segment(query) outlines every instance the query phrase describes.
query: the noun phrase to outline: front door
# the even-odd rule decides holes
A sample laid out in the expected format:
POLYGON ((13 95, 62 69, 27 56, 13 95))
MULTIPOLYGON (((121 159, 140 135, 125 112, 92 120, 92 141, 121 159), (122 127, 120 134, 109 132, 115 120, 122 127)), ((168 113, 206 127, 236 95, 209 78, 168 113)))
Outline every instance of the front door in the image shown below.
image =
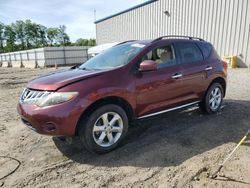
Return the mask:
POLYGON ((172 45, 162 45, 150 51, 142 57, 141 62, 144 60, 154 60, 157 64, 157 70, 153 71, 145 72, 139 72, 136 76, 136 81, 137 103, 137 116, 140 117, 154 113, 176 106, 180 101, 182 97, 182 86, 180 74, 181 68, 176 59, 175 53, 174 49, 172 45))

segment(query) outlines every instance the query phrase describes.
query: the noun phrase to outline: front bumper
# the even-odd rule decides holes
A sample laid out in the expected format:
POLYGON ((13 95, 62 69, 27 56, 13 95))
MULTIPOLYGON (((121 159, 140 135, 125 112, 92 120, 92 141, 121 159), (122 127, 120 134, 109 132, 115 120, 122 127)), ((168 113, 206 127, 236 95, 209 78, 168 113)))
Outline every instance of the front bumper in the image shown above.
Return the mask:
POLYGON ((17 107, 18 112, 21 117, 22 122, 27 126, 33 130, 41 134, 47 135, 60 136, 74 136, 76 132, 77 123, 83 111, 83 109, 79 107, 77 107, 76 103, 73 101, 72 101, 60 104, 46 107, 39 107, 35 105, 31 104, 25 104, 19 103, 17 107))

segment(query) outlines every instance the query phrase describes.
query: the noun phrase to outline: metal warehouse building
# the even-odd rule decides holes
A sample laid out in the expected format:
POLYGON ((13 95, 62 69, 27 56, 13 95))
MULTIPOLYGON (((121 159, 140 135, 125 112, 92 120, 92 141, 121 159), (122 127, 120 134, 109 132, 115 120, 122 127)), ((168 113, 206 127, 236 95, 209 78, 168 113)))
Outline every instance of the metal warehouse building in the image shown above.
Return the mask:
POLYGON ((221 56, 236 55, 240 61, 240 62, 249 66, 250 64, 250 0, 152 0, 97 21, 95 22, 96 26, 96 31, 97 43, 99 44, 136 39, 150 39, 165 35, 184 35, 200 37, 214 44, 215 47, 221 56))

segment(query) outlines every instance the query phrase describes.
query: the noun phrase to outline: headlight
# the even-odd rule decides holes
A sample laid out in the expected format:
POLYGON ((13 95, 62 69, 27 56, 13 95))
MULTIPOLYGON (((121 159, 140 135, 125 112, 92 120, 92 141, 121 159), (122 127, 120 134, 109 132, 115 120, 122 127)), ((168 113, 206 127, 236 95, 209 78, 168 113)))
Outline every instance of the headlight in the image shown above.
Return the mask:
POLYGON ((78 95, 78 92, 55 92, 50 94, 44 98, 40 99, 41 100, 36 101, 36 105, 40 107, 50 106, 53 105, 63 103, 68 101, 72 99, 78 95))

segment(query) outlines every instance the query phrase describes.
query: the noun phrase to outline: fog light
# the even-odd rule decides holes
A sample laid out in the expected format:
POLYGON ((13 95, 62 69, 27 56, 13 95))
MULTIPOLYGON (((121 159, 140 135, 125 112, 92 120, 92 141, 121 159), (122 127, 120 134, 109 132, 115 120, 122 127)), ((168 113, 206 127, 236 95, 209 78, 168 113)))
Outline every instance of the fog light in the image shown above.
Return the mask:
POLYGON ((56 130, 56 125, 52 123, 46 123, 46 124, 42 126, 43 130, 47 132, 55 132, 56 130))

